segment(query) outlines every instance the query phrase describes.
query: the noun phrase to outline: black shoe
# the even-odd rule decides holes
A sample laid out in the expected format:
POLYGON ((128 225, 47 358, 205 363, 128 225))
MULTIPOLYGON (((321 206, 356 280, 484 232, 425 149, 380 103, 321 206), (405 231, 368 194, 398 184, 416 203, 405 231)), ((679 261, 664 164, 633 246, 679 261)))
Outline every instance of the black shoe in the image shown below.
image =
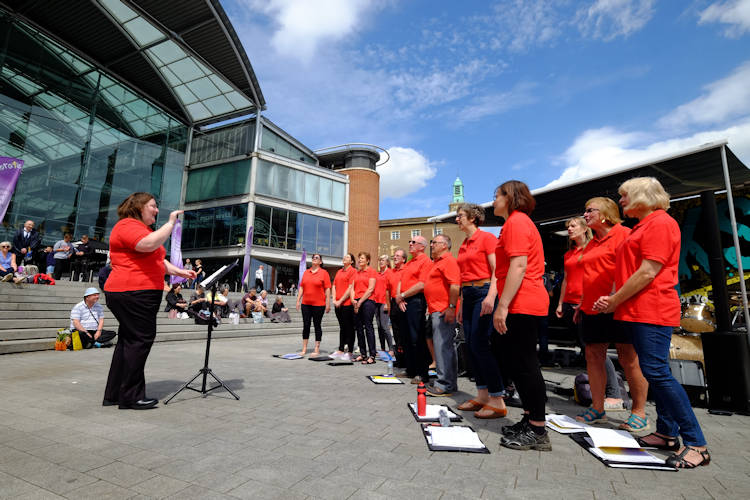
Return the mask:
POLYGON ((514 394, 513 396, 503 398, 506 405, 511 407, 522 408, 523 406, 521 399, 519 398, 517 394, 514 394))
POLYGON ((551 451, 552 449, 548 433, 545 431, 542 435, 538 434, 529 426, 525 426, 525 428, 520 432, 511 436, 501 438, 500 445, 515 450, 524 450, 551 451))
POLYGON ((522 419, 522 420, 514 424, 502 427, 501 430, 503 436, 509 437, 519 433, 523 431, 526 427, 528 423, 528 417, 526 413, 522 419))
POLYGON ((114 406, 119 404, 118 401, 106 399, 107 398, 103 399, 102 406, 106 406, 104 407, 110 406, 114 406))
POLYGON ((119 409, 129 409, 140 410, 154 408, 158 402, 158 399, 145 399, 130 403, 119 403, 119 409))

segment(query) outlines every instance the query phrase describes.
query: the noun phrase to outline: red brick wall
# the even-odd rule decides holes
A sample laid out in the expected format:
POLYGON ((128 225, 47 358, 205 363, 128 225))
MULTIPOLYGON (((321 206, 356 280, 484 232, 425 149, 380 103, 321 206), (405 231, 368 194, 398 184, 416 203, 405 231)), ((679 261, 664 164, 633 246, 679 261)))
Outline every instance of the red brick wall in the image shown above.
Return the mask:
POLYGON ((369 252, 372 258, 371 265, 375 265, 378 249, 379 209, 379 175, 374 170, 359 168, 338 170, 350 178, 349 204, 348 251, 356 256, 358 252, 363 251, 369 252))

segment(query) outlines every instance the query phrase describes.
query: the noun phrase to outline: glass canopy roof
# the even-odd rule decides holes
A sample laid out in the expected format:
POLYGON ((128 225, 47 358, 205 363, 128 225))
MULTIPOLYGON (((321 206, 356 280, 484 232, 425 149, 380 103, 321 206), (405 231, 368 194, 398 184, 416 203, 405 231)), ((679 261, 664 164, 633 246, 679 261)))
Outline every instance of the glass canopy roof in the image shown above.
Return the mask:
POLYGON ((127 34, 137 48, 146 54, 150 62, 160 73, 164 80, 168 84, 186 112, 193 122, 198 122, 240 112, 254 109, 254 103, 217 72, 213 71, 198 57, 187 51, 179 44, 173 40, 159 27, 120 0, 96 0, 99 4, 127 34))

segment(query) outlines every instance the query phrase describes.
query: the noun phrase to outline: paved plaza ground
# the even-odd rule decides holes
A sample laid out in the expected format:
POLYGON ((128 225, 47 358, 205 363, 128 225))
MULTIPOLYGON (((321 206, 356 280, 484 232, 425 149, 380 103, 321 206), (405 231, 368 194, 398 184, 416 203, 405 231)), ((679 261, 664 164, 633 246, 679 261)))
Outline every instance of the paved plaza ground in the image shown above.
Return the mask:
MULTIPOLYGON (((438 499, 481 498, 750 498, 750 416, 712 416, 703 409, 695 410, 710 443, 712 465, 691 471, 657 472, 606 468, 567 437, 551 432, 552 453, 510 451, 499 446, 500 427, 518 419, 521 411, 512 407, 509 420, 479 421, 468 414, 465 420, 477 430, 492 454, 430 452, 406 405, 416 397, 415 385, 375 386, 364 376, 384 372, 385 364, 332 367, 307 360, 286 361, 274 358, 270 354, 291 352, 300 345, 297 335, 213 341, 210 366, 242 398, 237 402, 225 391, 215 391, 205 398, 186 390, 166 406, 143 412, 100 406, 112 349, 73 352, 40 352, 0 356, 0 498, 290 498, 377 499, 381 498, 438 499)), ((156 343, 147 364, 147 395, 164 400, 203 365, 204 341, 156 343)), ((581 410, 565 397, 550 392, 548 410, 572 415, 581 410)), ((571 388, 573 371, 545 370, 545 380, 571 388)), ((440 403, 462 402, 469 394, 458 393, 455 398, 440 398, 440 403)), ((462 391, 471 391, 473 385, 465 378, 458 380, 462 391)), ((648 406, 649 417, 655 417, 653 405, 648 406)), ((323 347, 333 347, 331 338, 323 347)))

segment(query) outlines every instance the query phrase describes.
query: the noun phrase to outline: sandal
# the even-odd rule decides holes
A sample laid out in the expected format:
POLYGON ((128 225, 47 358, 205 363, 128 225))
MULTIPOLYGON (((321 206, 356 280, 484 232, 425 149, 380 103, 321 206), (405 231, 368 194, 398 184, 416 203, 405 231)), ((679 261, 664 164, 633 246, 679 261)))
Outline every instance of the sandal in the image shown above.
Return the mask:
POLYGON ((656 433, 652 433, 642 437, 636 437, 636 440, 641 447, 646 448, 654 448, 669 451, 677 451, 680 446, 679 439, 675 437, 666 437, 656 433), (657 443, 649 442, 647 438, 655 438, 660 440, 661 442, 657 443))
POLYGON ((648 430, 650 426, 648 419, 639 416, 631 413, 629 417, 625 423, 620 424, 619 428, 631 432, 640 432, 648 430))
POLYGON ((587 410, 580 414, 575 417, 575 421, 582 422, 587 424, 602 423, 607 422, 607 417, 605 411, 599 412, 592 407, 588 407, 587 410))
POLYGON ((483 404, 475 400, 471 399, 471 400, 466 401, 458 406, 457 405, 457 409, 461 411, 477 411, 481 410, 484 406, 483 404))
POLYGON ((502 418, 507 415, 507 408, 502 408, 502 409, 488 405, 484 405, 480 410, 475 412, 474 415, 476 418, 483 419, 491 419, 502 418), (480 415, 479 412, 487 410, 491 413, 484 415, 480 415))
POLYGON ((366 365, 374 364, 375 362, 374 358, 371 356, 367 358, 362 360, 361 363, 361 364, 366 365))
POLYGON ((691 469, 700 466, 704 466, 710 464, 711 457, 708 450, 702 451, 690 446, 685 446, 682 452, 673 454, 666 459, 665 463, 670 466, 680 469, 691 469), (702 460, 698 463, 694 463, 687 461, 685 457, 690 450, 700 454, 702 460))
POLYGON ((364 356, 360 355, 352 361, 357 362, 364 362, 366 358, 364 356))

